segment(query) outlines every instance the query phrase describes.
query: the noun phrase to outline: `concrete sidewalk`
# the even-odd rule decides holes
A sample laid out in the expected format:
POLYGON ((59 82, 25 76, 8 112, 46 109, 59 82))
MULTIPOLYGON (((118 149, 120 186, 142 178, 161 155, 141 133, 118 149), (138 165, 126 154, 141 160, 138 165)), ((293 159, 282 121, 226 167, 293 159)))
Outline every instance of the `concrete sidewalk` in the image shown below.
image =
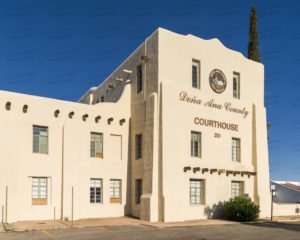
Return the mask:
POLYGON ((73 222, 73 227, 71 221, 63 221, 59 220, 55 221, 54 220, 40 221, 21 221, 13 223, 12 224, 13 231, 29 231, 36 230, 59 229, 70 228, 74 227, 76 228, 93 227, 113 226, 120 225, 145 225, 159 228, 178 227, 192 226, 209 225, 219 225, 234 224, 238 224, 238 223, 221 220, 216 220, 208 219, 178 222, 165 223, 161 222, 149 222, 129 217, 117 217, 115 218, 88 219, 77 220, 73 222))
POLYGON ((234 222, 216 219, 202 219, 200 220, 191 220, 180 222, 147 222, 143 224, 147 225, 152 226, 160 228, 177 227, 199 226, 212 225, 222 225, 235 224, 239 224, 238 222, 234 222))
POLYGON ((300 215, 296 216, 279 216, 273 217, 274 221, 283 222, 287 222, 300 221, 300 215))

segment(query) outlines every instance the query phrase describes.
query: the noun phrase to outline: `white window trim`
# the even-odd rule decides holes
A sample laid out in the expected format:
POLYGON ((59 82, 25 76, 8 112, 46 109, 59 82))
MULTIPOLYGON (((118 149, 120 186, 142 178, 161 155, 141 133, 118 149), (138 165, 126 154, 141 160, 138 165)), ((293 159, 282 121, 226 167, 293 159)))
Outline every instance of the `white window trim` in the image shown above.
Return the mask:
POLYGON ((193 69, 192 72, 192 78, 191 76, 192 82, 192 88, 199 89, 200 91, 201 87, 201 65, 200 60, 194 59, 193 57, 192 62, 192 70, 194 65, 195 66, 197 67, 197 86, 193 86, 193 69))
POLYGON ((50 140, 49 133, 49 128, 50 127, 41 125, 35 124, 33 124, 32 127, 32 153, 34 154, 38 154, 49 155, 49 138, 50 140), (45 153, 41 152, 41 151, 40 147, 38 152, 35 152, 34 150, 34 128, 43 128, 47 129, 47 152, 45 153))
MULTIPOLYGON (((103 159, 104 153, 104 134, 100 132, 97 132, 94 131, 90 132, 90 156, 91 158, 95 158, 99 159, 97 158, 103 159), (99 152, 100 154, 100 156, 97 156, 96 147, 96 146, 95 144, 94 155, 93 157, 91 153, 92 147, 92 136, 95 135, 96 135, 100 137, 100 145, 102 145, 101 152, 99 152), (102 140, 102 144, 101 142, 102 140)), ((95 140, 94 142, 96 143, 95 140)))
POLYGON ((233 86, 234 87, 234 80, 236 77, 237 81, 237 87, 236 94, 237 92, 236 96, 234 90, 235 89, 233 88, 232 87, 233 94, 233 98, 238 99, 240 99, 241 95, 241 90, 240 86, 241 84, 240 77, 240 73, 236 72, 233 72, 233 79, 232 77, 233 83, 232 81, 233 86))
POLYGON ((205 205, 206 189, 205 184, 206 186, 206 184, 204 179, 198 179, 193 178, 189 179, 189 202, 191 206, 194 206, 205 205), (192 202, 192 197, 195 196, 196 196, 196 200, 197 198, 196 194, 192 196, 191 188, 192 190, 191 184, 192 182, 196 182, 200 184, 199 187, 199 202, 195 201, 196 202, 192 202))
POLYGON ((190 133, 190 156, 193 158, 201 159, 202 157, 202 132, 197 131, 193 131, 193 129, 190 133), (192 148, 192 134, 197 134, 198 140, 198 152, 197 156, 194 156, 194 152, 192 148))
MULTIPOLYGON (((95 202, 97 201, 91 202, 91 197, 90 195, 89 200, 90 204, 94 205, 97 204, 103 204, 103 179, 101 178, 90 178, 90 189, 92 185, 91 181, 92 183, 93 179, 95 181, 100 181, 100 202, 95 202)), ((95 196, 95 201, 96 199, 96 194, 95 196)), ((94 185, 93 188, 96 188, 94 185)), ((91 191, 88 192, 91 194, 91 191)))

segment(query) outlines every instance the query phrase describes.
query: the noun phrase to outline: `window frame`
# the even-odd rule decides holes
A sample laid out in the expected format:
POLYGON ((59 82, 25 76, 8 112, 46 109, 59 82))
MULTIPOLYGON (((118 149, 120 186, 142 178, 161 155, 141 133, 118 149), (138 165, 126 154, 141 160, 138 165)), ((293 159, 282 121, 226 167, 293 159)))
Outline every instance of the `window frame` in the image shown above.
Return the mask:
POLYGON ((95 158, 99 158, 103 159, 104 155, 104 134, 100 132, 92 132, 94 131, 90 132, 90 157, 95 158), (96 143, 97 145, 97 141, 91 141, 94 140, 95 138, 93 139, 93 136, 99 136, 100 138, 99 142, 100 146, 99 145, 100 151, 101 152, 97 152, 96 150, 97 148, 96 143), (93 142, 95 144, 94 149, 94 151, 92 151, 92 146, 93 142), (99 153, 98 157, 97 154, 97 153, 99 153))
POLYGON ((191 157, 193 157, 201 159, 202 157, 202 133, 197 131, 191 131, 190 138, 190 148, 191 146, 190 151, 191 151, 190 153, 191 157), (194 142, 196 141, 193 141, 193 134, 196 134, 197 136, 197 144, 198 152, 199 153, 195 154, 194 147, 195 147, 194 142))
POLYGON ((232 161, 235 162, 241 163, 241 139, 236 137, 232 137, 232 152, 231 150, 232 154, 231 154, 232 156, 232 161), (236 141, 236 145, 233 144, 234 141, 236 141))
POLYGON ((200 72, 201 74, 200 68, 201 70, 200 60, 194 59, 192 59, 192 87, 198 89, 202 88, 201 87, 201 83, 200 72), (197 67, 197 72, 196 79, 197 77, 196 81, 197 81, 194 85, 194 67, 197 67))
POLYGON ((47 126, 36 125, 32 125, 32 152, 35 154, 44 154, 48 155, 49 153, 49 127, 47 126), (46 129, 47 136, 46 137, 47 143, 47 147, 46 152, 42 152, 41 148, 40 139, 40 132, 42 131, 39 131, 39 135, 36 135, 35 134, 35 129, 46 129), (38 138, 38 151, 36 151, 35 146, 35 137, 37 136, 38 138))
POLYGON ((205 190, 206 192, 205 186, 206 184, 204 179, 198 179, 192 178, 190 179, 189 180, 189 199, 190 205, 205 205, 205 190), (193 183, 199 183, 199 191, 197 191, 197 186, 195 187, 194 188, 191 184, 193 183), (197 193, 199 193, 199 196, 197 196, 197 193), (194 189, 195 189, 195 191, 191 190, 194 189), (194 191, 194 195, 193 193, 194 191))
POLYGON ((142 92, 143 90, 143 66, 144 65, 140 64, 136 67, 136 93, 138 94, 142 92))
POLYGON ((98 204, 103 203, 103 179, 99 178, 90 178, 90 204, 98 204), (99 187, 94 183, 91 182, 94 181, 99 181, 99 187), (97 197, 97 188, 99 188, 99 200, 97 197), (95 195, 94 196, 94 201, 92 201, 92 193, 95 195), (93 189, 93 193, 92 191, 92 187, 93 189))
POLYGON ((143 188, 143 183, 142 179, 136 179, 135 182, 135 204, 138 205, 141 203, 141 199, 143 188))
POLYGON ((235 197, 244 195, 244 190, 245 188, 244 183, 245 185, 244 181, 231 181, 231 198, 235 198, 235 197), (236 186, 238 186, 238 188, 234 188, 234 185, 236 186), (237 189, 239 193, 237 195, 236 193, 237 189), (237 185, 234 184, 239 184, 237 185))
POLYGON ((135 134, 135 160, 138 160, 142 158, 143 154, 143 137, 141 133, 137 133, 139 134, 135 134), (139 139, 139 141, 136 140, 139 139))
POLYGON ((31 177, 31 201, 32 205, 48 205, 48 178, 46 177, 31 177), (37 188, 37 197, 33 197, 35 196, 34 191, 36 186, 37 188), (41 184, 41 180, 45 180, 45 186, 42 186, 41 184), (36 185, 34 185, 34 180, 38 180, 38 184, 36 185), (46 193, 44 194, 46 195, 42 195, 41 191, 42 192, 46 193), (45 188, 43 192, 42 190, 42 187, 45 188))
POLYGON ((232 77, 233 81, 233 98, 238 99, 240 99, 240 83, 241 85, 240 80, 240 73, 236 72, 233 72, 233 79, 232 77), (236 84, 237 88, 236 90, 234 89, 235 83, 234 84, 235 80, 236 78, 236 84))
POLYGON ((120 179, 110 179, 110 183, 109 187, 110 191, 109 195, 110 199, 110 203, 120 203, 121 205, 122 201, 122 180, 120 179), (119 182, 119 187, 118 192, 119 190, 119 194, 118 196, 114 195, 116 194, 115 188, 116 190, 116 185, 112 186, 112 182, 119 182), (112 188, 113 186, 113 190, 112 188))

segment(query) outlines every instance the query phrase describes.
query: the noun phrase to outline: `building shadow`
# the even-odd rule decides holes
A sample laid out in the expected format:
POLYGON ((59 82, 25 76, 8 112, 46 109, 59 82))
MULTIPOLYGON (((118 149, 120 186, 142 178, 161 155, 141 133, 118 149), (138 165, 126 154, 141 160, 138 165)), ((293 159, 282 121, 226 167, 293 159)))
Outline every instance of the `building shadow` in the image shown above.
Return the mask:
POLYGON ((213 204, 211 208, 210 206, 205 207, 204 211, 205 215, 207 215, 208 218, 217 219, 223 218, 222 217, 223 213, 224 203, 220 201, 216 204, 213 204))
POLYGON ((295 231, 300 232, 300 222, 289 223, 287 222, 258 222, 256 223, 242 223, 243 225, 259 227, 265 228, 276 229, 283 229, 291 231, 295 231))

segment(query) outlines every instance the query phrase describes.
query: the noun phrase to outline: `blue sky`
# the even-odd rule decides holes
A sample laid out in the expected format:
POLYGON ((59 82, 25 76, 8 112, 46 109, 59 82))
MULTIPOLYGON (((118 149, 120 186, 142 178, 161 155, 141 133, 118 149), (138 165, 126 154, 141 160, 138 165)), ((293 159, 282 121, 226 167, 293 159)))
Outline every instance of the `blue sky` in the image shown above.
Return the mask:
POLYGON ((217 37, 228 47, 241 52, 246 56, 247 50, 249 15, 251 4, 256 4, 257 10, 261 57, 265 67, 265 98, 268 111, 268 120, 272 125, 269 135, 269 148, 272 179, 300 181, 300 163, 299 159, 300 151, 300 97, 299 93, 300 81, 300 75, 298 71, 300 66, 300 26, 300 1, 249 1, 231 0, 189 1, 112 1, 93 0, 77 1, 55 0, 49 1, 41 0, 37 1, 27 0, 1 1, 0 20, 0 89, 61 99, 66 100, 77 101, 84 92, 92 86, 97 85, 111 72, 149 35, 158 27, 163 27, 182 34, 192 34, 207 39, 217 37))

